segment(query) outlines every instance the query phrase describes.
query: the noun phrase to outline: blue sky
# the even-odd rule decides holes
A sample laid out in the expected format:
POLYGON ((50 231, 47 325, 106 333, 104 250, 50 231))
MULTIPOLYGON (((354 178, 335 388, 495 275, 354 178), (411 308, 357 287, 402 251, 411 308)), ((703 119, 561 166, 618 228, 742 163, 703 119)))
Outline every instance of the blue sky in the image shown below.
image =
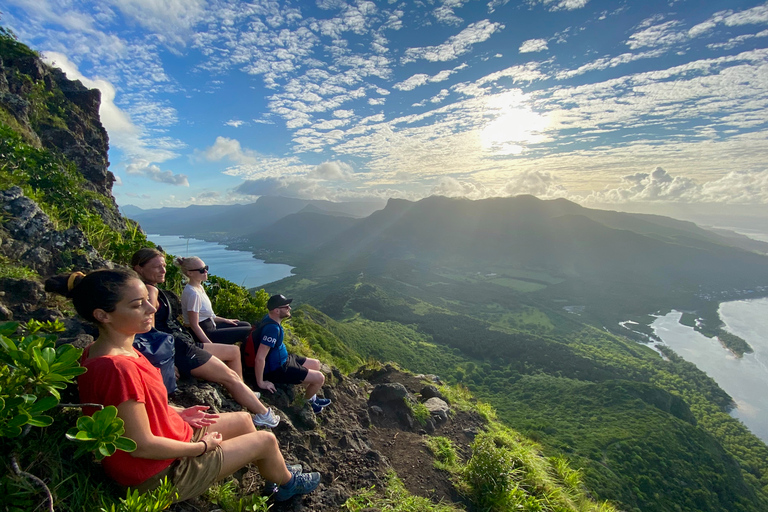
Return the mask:
POLYGON ((750 1, 448 0, 410 2, 321 0, 316 2, 163 0, 0 0, 1 23, 71 77, 102 90, 102 120, 109 134, 111 170, 119 178, 113 192, 119 204, 149 207, 249 202, 264 194, 339 201, 395 197, 417 199, 434 194, 479 198, 531 193, 543 198, 565 197, 587 205, 608 205, 623 210, 635 205, 744 205, 768 205, 768 3, 750 1))

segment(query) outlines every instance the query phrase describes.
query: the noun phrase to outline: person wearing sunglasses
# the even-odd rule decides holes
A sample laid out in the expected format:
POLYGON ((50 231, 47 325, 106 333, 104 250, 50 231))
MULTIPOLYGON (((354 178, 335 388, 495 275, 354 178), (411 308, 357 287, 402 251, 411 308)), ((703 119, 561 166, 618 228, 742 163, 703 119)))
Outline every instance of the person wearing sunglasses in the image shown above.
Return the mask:
POLYGON ((251 326, 248 322, 220 317, 216 315, 212 308, 211 302, 204 289, 202 283, 207 280, 209 267, 198 257, 188 257, 186 258, 177 258, 175 264, 179 266, 183 274, 188 280, 181 297, 182 313, 184 322, 189 328, 198 341, 202 343, 216 343, 233 344, 245 340, 251 330, 251 326))

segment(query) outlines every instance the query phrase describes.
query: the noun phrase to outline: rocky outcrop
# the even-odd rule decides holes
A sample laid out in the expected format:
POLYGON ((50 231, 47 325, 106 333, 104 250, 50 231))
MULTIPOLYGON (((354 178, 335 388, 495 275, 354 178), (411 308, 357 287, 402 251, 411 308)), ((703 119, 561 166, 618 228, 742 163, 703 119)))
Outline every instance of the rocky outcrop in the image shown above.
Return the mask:
POLYGON ((108 170, 108 137, 99 117, 100 91, 86 88, 81 82, 69 80, 61 70, 49 66, 42 62, 36 54, 23 45, 5 38, 0 46, 0 111, 0 119, 21 134, 27 142, 37 147, 47 149, 75 164, 78 170, 86 179, 86 186, 105 197, 103 201, 112 205, 97 210, 107 224, 116 229, 125 229, 125 221, 118 213, 111 191, 116 177, 108 170))
MULTIPOLYGON (((303 469, 320 472, 323 480, 319 488, 311 494, 273 505, 273 511, 309 511, 318 512, 343 510, 343 503, 358 490, 373 488, 380 491, 386 482, 388 471, 394 469, 410 492, 436 501, 451 502, 460 500, 453 488, 448 473, 434 468, 434 458, 424 442, 427 429, 413 417, 412 404, 430 400, 442 401, 440 420, 434 422, 431 434, 447 437, 452 440, 460 452, 466 453, 474 436, 484 425, 484 420, 477 414, 451 409, 445 401, 434 397, 427 399, 418 392, 434 376, 413 376, 388 365, 374 370, 363 370, 346 377, 334 369, 321 393, 334 402, 316 417, 308 405, 296 399, 295 392, 301 389, 290 386, 280 386, 274 394, 263 392, 262 401, 276 410, 283 420, 274 430, 286 461, 293 464, 301 464, 303 469)), ((220 399, 227 394, 215 385, 183 380, 171 400, 179 406, 189 406, 203 403, 218 411, 240 410, 240 406, 228 399, 220 399), (218 391, 219 397, 211 393, 212 388, 218 391)), ((260 492, 264 483, 254 467, 234 477, 244 493, 260 492)), ((177 510, 209 510, 208 505, 199 499, 177 505, 177 510)))
POLYGON ((109 262, 103 259, 87 241, 82 231, 74 227, 63 231, 56 230, 48 217, 35 202, 25 196, 19 187, 14 187, 0 191, 0 209, 8 218, 3 224, 4 237, 0 241, 0 253, 35 271, 44 276, 51 275, 63 268, 71 267, 86 270, 111 266, 109 262))

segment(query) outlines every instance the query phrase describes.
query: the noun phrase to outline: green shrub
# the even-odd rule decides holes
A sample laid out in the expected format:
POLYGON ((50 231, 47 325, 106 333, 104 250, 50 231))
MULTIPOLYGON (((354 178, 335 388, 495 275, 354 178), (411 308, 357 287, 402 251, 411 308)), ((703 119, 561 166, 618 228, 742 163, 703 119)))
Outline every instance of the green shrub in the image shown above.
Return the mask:
POLYGON ((109 504, 101 507, 101 512, 158 512, 166 509, 171 505, 178 495, 176 490, 166 477, 157 488, 144 494, 140 494, 137 490, 128 490, 125 499, 120 499, 118 504, 109 504))
POLYGON ((458 456, 453 442, 447 438, 439 436, 431 436, 426 438, 426 444, 435 457, 435 466, 436 468, 453 472, 458 469, 458 456))

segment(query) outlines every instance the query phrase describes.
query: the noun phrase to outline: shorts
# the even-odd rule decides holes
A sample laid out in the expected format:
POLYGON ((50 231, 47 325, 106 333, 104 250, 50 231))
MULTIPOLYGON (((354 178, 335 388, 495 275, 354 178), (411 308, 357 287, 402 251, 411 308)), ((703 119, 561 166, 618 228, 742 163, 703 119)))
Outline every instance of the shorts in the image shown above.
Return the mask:
MULTIPOLYGON (((131 488, 143 493, 150 491, 159 486, 166 475, 170 483, 174 485, 179 495, 173 502, 180 502, 201 495, 213 484, 218 480, 218 476, 221 470, 223 461, 223 452, 218 446, 216 449, 198 457, 186 457, 175 460, 169 467, 138 485, 131 488)), ((205 433, 207 428, 195 429, 191 442, 199 442, 205 433)))
POLYGON ((275 370, 269 372, 265 372, 264 379, 274 383, 295 384, 301 383, 305 380, 309 370, 302 365, 306 361, 306 357, 300 356, 293 354, 289 354, 285 364, 281 367, 275 370))
POLYGON ((206 363, 211 359, 213 355, 189 341, 185 341, 184 337, 174 336, 175 346, 175 365, 178 369, 180 374, 186 378, 190 377, 190 372, 206 363))

